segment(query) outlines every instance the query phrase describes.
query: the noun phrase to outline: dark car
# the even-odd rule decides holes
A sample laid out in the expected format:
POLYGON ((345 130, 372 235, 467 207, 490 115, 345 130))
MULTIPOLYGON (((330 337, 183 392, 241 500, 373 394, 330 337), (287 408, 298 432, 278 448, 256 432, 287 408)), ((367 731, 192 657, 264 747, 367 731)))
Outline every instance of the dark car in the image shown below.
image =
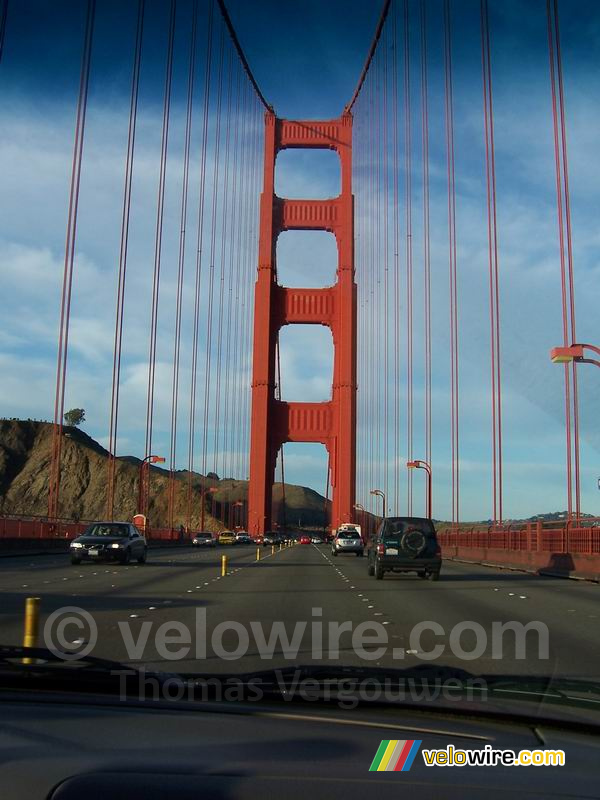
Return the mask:
POLYGON ((216 547, 216 540, 210 532, 197 532, 192 540, 192 545, 199 547, 216 547))
POLYGON ((265 546, 270 545, 274 545, 278 544, 282 542, 282 538, 280 534, 272 531, 269 531, 264 534, 262 545, 265 546))
POLYGON ((438 581, 441 567, 441 549, 437 541, 435 528, 431 519, 414 517, 394 517, 385 519, 380 526, 368 549, 368 573, 381 580, 386 572, 415 572, 422 578, 428 578, 433 581, 438 581))
POLYGON ((98 522, 89 526, 83 534, 72 541, 70 545, 71 564, 79 564, 85 560, 109 560, 127 564, 134 559, 141 563, 146 562, 147 552, 147 542, 134 525, 126 522, 98 522))

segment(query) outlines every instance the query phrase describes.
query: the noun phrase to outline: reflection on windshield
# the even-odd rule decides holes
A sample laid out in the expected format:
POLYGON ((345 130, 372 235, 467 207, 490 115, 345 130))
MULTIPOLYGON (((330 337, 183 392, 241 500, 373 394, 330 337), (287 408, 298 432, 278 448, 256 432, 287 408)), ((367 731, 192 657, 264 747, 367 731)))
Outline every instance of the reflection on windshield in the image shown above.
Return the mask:
POLYGON ((113 536, 124 537, 128 536, 128 527, 125 525, 94 525, 86 530, 85 535, 96 536, 113 536))
POLYGON ((387 535, 397 536, 403 534, 406 530, 419 531, 428 536, 434 534, 435 530, 432 524, 429 520, 422 519, 400 520, 388 519, 385 524, 384 535, 387 539, 387 535))
MULTIPOLYGON (((56 648, 90 647, 90 655, 170 671, 242 673, 293 663, 363 669, 441 666, 483 674, 600 678, 599 620, 600 494, 596 481, 600 424, 589 382, 596 369, 574 341, 596 341, 598 247, 593 172, 599 161, 588 121, 598 78, 583 58, 596 42, 567 2, 561 4, 570 41, 564 85, 574 124, 556 128, 563 153, 553 154, 550 74, 544 28, 545 3, 511 3, 492 49, 504 58, 474 59, 485 3, 431 3, 449 10, 426 24, 425 3, 385 3, 385 13, 355 99, 335 96, 329 79, 310 87, 314 110, 347 108, 341 117, 282 120, 283 95, 265 116, 219 9, 224 2, 184 2, 170 26, 163 25, 168 0, 145 4, 144 37, 112 63, 109 16, 88 30, 78 109, 48 102, 55 87, 77 86, 75 61, 36 53, 37 39, 80 52, 82 25, 70 25, 70 6, 142 9, 144 3, 59 3, 55 34, 32 29, 25 3, 12 3, 2 57, 2 89, 25 102, 5 104, 0 169, 12 179, 0 182, 0 264, 11 273, 3 309, 2 359, 5 394, 0 427, 0 548, 1 641, 21 643, 25 600, 40 600, 39 644, 57 622, 56 648), (339 270, 317 288, 304 268, 323 274, 329 257, 298 241, 279 250, 278 236, 329 238, 339 270), (278 157, 304 150, 300 169, 283 168, 299 194, 278 194, 273 179, 278 157), (491 69, 498 70, 498 236, 491 95, 491 69), (146 135, 134 137, 140 73, 139 117, 162 141, 161 156, 146 135), (572 154, 573 242, 568 212, 566 129, 572 154), (279 331, 294 325, 308 336, 303 343, 279 342, 279 331), (310 157, 320 151, 333 158, 336 169, 311 170, 310 157), (562 324, 573 344, 549 357, 562 324), (84 126, 88 74, 95 93, 91 117, 84 126), (336 172, 341 184, 315 201, 322 183, 336 172), (523 6, 526 24, 507 24, 509 9, 523 6), (182 15, 194 7, 202 44, 182 15), (452 6, 443 59, 435 52, 452 6), (47 340, 50 319, 60 319, 58 342, 47 340), (523 81, 531 44, 536 79, 523 81), (76 159, 63 157, 74 134, 76 159), (288 286, 278 265, 300 282, 288 286), (63 269, 64 219, 69 229, 63 269), (300 455, 301 444, 322 451, 300 455), (555 183, 566 197, 552 197, 555 183)), ((272 86, 302 96, 306 69, 279 75, 268 48, 256 48, 260 75, 272 71, 272 86)), ((333 73, 351 77, 361 65, 341 55, 333 73)), ((593 31, 600 29, 600 2, 589 6, 593 31)), ((290 25, 290 51, 307 43, 290 25)))

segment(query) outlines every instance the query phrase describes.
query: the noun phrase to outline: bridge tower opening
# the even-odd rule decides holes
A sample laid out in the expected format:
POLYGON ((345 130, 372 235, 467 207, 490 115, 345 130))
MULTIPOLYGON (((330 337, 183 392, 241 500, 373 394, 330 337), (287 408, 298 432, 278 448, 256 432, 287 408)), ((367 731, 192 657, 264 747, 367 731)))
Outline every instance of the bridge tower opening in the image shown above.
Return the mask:
POLYGON ((354 279, 353 199, 351 182, 352 162, 352 115, 346 112, 338 119, 323 121, 294 121, 277 118, 273 112, 266 112, 265 119, 264 185, 261 197, 258 265, 255 295, 248 526, 253 536, 272 528, 272 490, 277 453, 284 442, 317 442, 326 446, 329 457, 333 528, 354 518, 356 459, 356 287, 354 279), (319 403, 278 401, 275 396, 276 345, 280 328, 292 324, 318 324, 330 327, 334 345, 334 364, 331 400, 319 403), (338 259, 335 285, 325 288, 286 288, 277 282, 276 247, 278 234, 291 230, 323 230, 334 234, 337 243, 338 259), (337 152, 341 165, 341 193, 333 199, 288 199, 277 197, 274 190, 275 164, 278 152, 289 148, 331 149, 337 152))

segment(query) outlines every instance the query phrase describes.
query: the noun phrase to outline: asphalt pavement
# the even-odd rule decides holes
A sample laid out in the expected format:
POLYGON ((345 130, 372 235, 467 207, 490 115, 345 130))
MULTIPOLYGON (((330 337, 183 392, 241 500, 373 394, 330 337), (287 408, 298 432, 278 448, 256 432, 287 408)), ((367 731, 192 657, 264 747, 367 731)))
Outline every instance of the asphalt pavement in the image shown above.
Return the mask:
POLYGON ((188 548, 150 551, 146 565, 86 563, 74 567, 66 554, 5 558, 0 561, 0 643, 22 643, 24 603, 28 596, 41 597, 39 645, 90 647, 93 656, 170 671, 235 673, 301 664, 404 667, 426 664, 457 667, 475 674, 496 673, 600 677, 600 585, 444 561, 440 582, 431 582, 412 575, 388 575, 381 582, 367 575, 367 559, 350 555, 334 558, 326 545, 294 545, 272 554, 270 547, 261 548, 258 562, 254 545, 202 550, 188 548), (227 574, 221 577, 221 555, 229 556, 227 574))

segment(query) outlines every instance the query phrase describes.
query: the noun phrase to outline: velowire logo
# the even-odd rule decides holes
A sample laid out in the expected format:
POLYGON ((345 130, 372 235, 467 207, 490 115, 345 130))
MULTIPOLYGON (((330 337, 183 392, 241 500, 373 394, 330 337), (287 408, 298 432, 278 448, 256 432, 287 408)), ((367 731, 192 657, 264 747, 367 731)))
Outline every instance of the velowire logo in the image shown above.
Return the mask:
POLYGON ((409 771, 423 740, 383 740, 378 749, 371 765, 368 771, 409 771))

